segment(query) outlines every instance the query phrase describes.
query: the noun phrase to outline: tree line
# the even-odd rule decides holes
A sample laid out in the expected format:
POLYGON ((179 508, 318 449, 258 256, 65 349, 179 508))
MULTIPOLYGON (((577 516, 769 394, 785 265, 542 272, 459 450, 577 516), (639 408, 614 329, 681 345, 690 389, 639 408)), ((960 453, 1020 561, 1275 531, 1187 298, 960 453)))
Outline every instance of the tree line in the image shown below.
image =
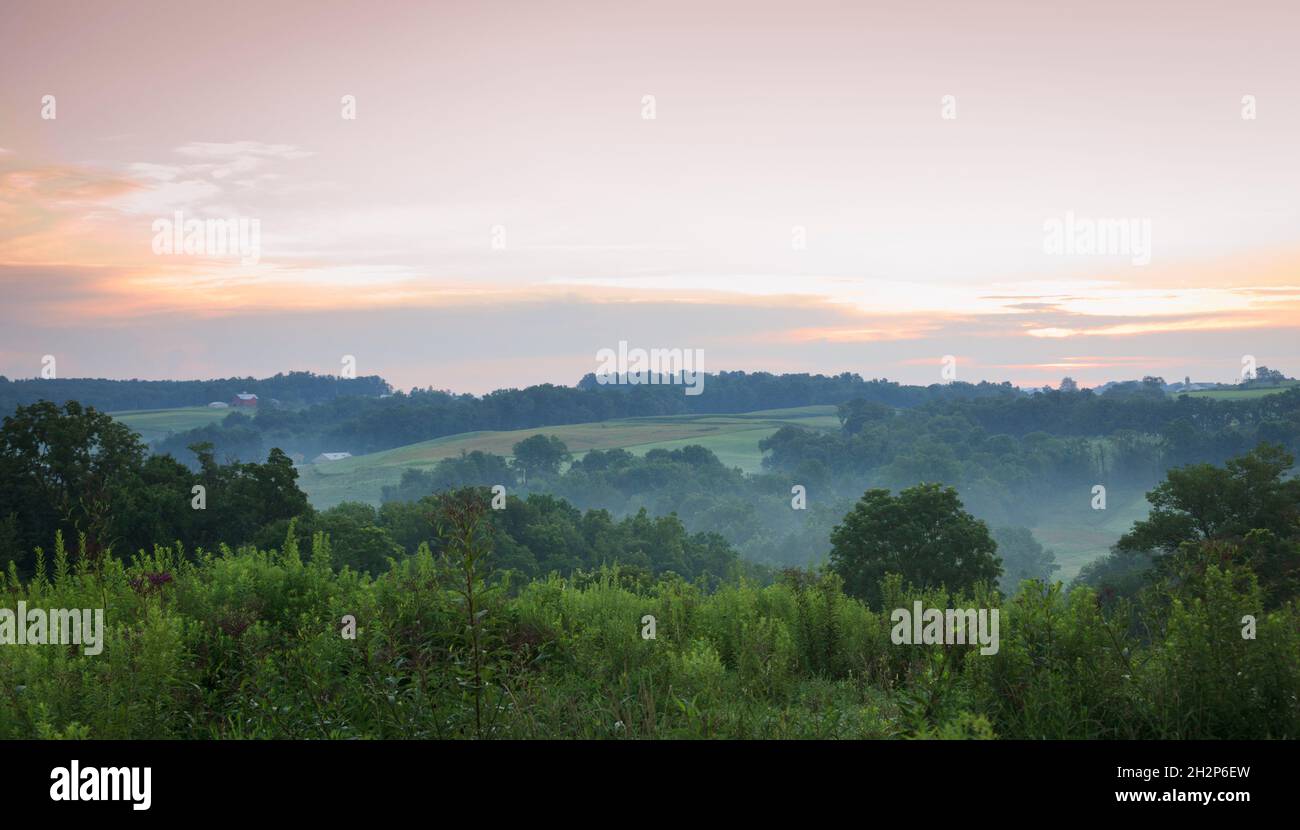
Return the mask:
POLYGON ((258 395, 266 405, 275 400, 283 407, 294 408, 314 405, 340 397, 353 396, 377 397, 392 392, 390 385, 377 375, 351 379, 305 372, 290 372, 259 379, 251 377, 204 380, 122 380, 75 378, 27 378, 10 380, 0 374, 0 414, 10 413, 20 406, 45 400, 60 404, 72 401, 107 412, 204 406, 215 401, 229 403, 236 394, 245 392, 258 395))

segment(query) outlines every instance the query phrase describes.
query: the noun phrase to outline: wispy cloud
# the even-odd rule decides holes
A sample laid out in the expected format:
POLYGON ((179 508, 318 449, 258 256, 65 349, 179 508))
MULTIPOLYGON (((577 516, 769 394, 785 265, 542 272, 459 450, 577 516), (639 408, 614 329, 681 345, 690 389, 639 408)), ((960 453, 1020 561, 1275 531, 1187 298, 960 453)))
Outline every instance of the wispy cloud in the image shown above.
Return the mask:
MULTIPOLYGON (((25 4, 21 25, 0 31, 0 78, 41 78, 58 97, 58 120, 40 119, 31 83, 0 84, 5 149, 0 151, 0 352, 11 356, 52 338, 109 374, 336 365, 321 355, 344 342, 402 383, 458 378, 466 388, 582 376, 595 348, 636 337, 710 349, 708 366, 862 371, 932 382, 938 357, 959 356, 959 375, 1042 382, 1055 373, 1144 373, 1126 354, 1231 378, 1244 351, 1286 371, 1300 371, 1300 202, 1300 166, 1293 164, 1300 111, 1288 106, 1300 58, 1279 39, 1230 37, 1215 21, 1176 10, 1133 17, 1119 0, 1102 0, 1102 18, 1128 21, 1107 35, 1117 59, 1098 65, 1096 30, 1062 29, 1055 18, 1006 0, 976 11, 956 0, 938 3, 940 16, 960 24, 936 28, 934 4, 898 4, 883 15, 834 0, 815 0, 795 18, 770 5, 721 0, 727 13, 701 16, 690 2, 658 4, 653 27, 629 4, 613 4, 575 28, 542 4, 512 4, 505 28, 495 4, 400 3, 383 16, 364 4, 343 4, 322 17, 311 0, 284 0, 277 26, 208 27, 177 48, 173 23, 114 4, 25 4), (1130 257, 1055 256, 1044 248, 1044 219, 1065 215, 1151 218, 1151 265, 1134 269, 1130 257), (231 257, 154 255, 151 224, 180 210, 188 218, 258 219, 262 249, 255 265, 231 257), (1245 89, 1260 97, 1259 119, 1244 122, 1236 105, 1245 89), (1188 88, 1211 46, 1220 69, 1188 88), (940 118, 940 94, 960 99, 956 121, 940 118), (341 118, 339 95, 357 94, 357 119, 341 118), (445 31, 458 48, 429 49, 428 32, 445 31), (641 118, 641 95, 657 95, 658 118, 641 118), (996 60, 971 60, 972 43, 994 49, 996 60), (1134 88, 1141 94, 1099 97, 1095 90, 1134 88), (310 19, 311 37, 297 37, 291 23, 310 19)), ((1287 32, 1295 13, 1286 3, 1248 2, 1256 31, 1287 32)), ((253 0, 234 0, 234 18, 260 14, 253 0)))

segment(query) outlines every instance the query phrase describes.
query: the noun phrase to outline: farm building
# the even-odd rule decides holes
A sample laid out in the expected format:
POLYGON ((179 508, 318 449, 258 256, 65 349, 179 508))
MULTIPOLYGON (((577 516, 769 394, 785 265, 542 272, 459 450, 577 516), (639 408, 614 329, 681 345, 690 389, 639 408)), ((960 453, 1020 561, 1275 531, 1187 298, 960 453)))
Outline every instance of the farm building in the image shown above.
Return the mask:
POLYGON ((258 395, 249 393, 238 393, 230 402, 230 406, 251 407, 256 407, 258 404, 258 395))
POLYGON ((351 457, 351 453, 345 452, 328 452, 320 454, 313 459, 313 463, 317 464, 327 462, 337 461, 351 457))
POLYGON ((229 408, 230 405, 228 403, 221 401, 214 401, 206 405, 210 408, 218 409, 223 408, 229 408))

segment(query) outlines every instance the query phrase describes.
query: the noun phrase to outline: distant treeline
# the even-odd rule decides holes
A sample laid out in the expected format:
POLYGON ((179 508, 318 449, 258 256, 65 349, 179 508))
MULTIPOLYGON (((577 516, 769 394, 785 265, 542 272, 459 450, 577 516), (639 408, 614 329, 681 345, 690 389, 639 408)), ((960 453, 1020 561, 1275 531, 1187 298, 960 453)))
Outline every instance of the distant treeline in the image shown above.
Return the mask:
POLYGON ((77 378, 55 379, 9 379, 0 375, 0 415, 10 414, 18 407, 45 400, 61 405, 71 399, 106 412, 202 406, 215 401, 228 402, 238 393, 252 393, 268 403, 273 400, 286 407, 303 407, 346 396, 363 396, 374 397, 391 392, 391 386, 381 377, 371 376, 349 379, 306 372, 291 372, 262 379, 249 377, 205 380, 120 380, 77 378))
POLYGON ((254 418, 233 417, 224 422, 172 436, 156 448, 192 463, 187 447, 196 442, 212 443, 219 458, 262 459, 272 446, 307 455, 333 451, 363 454, 469 431, 522 429, 632 417, 741 412, 839 403, 859 398, 895 407, 914 407, 923 403, 988 398, 1010 399, 1024 394, 1008 383, 959 383, 907 386, 883 379, 866 380, 855 374, 825 375, 727 372, 705 377, 703 395, 686 395, 681 385, 637 384, 627 385, 601 384, 589 373, 575 388, 548 384, 496 391, 480 397, 421 388, 387 398, 340 398, 295 411, 260 410, 254 418))
POLYGON ((857 399, 839 406, 842 433, 813 432, 788 425, 759 445, 770 454, 765 462, 773 469, 795 470, 810 461, 834 475, 899 463, 925 469, 898 469, 902 482, 926 477, 951 483, 964 477, 953 465, 964 460, 976 462, 972 474, 995 476, 1003 459, 1027 453, 1038 458, 1016 458, 1015 465, 1041 473, 1055 466, 1079 476, 1130 474, 1153 480, 1170 467, 1197 462, 1220 462, 1248 451, 1261 442, 1277 443, 1293 452, 1300 451, 1300 388, 1262 397, 1232 400, 1128 394, 1053 391, 1015 398, 973 400, 925 405, 901 420, 892 409, 857 399), (1097 444, 1083 439, 1106 437, 1114 444, 1113 451, 1099 456, 1097 444))
POLYGON ((1228 399, 1165 395, 1158 387, 1133 390, 1114 388, 1100 395, 1090 390, 1067 392, 1053 390, 1034 395, 970 400, 959 405, 943 401, 927 407, 929 414, 958 416, 990 433, 1021 437, 1041 432, 1056 436, 1087 436, 1110 435, 1123 431, 1161 437, 1164 467, 1203 461, 1222 461, 1245 452, 1261 441, 1281 444, 1294 451, 1300 447, 1300 387, 1256 398, 1228 399))

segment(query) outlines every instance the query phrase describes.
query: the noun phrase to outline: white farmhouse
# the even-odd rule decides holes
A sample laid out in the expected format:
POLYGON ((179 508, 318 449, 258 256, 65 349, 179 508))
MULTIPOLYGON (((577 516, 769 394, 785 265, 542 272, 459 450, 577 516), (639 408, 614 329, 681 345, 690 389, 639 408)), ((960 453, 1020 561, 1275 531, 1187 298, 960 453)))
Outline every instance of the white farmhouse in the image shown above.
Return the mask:
POLYGON ((313 459, 313 463, 317 464, 336 461, 352 457, 351 453, 345 452, 326 452, 320 454, 313 459))

